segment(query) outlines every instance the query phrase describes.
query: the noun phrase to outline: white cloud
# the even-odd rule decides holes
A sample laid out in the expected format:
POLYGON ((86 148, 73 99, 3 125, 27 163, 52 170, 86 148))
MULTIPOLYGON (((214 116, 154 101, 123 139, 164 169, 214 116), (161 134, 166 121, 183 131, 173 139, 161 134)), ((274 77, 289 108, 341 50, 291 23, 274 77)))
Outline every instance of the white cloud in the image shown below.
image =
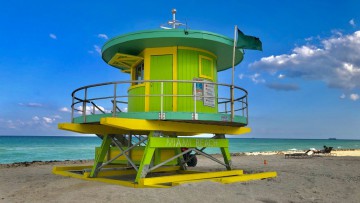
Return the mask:
POLYGON ((105 40, 109 39, 107 35, 105 34, 98 34, 98 38, 107 39, 105 40))
MULTIPOLYGON (((98 108, 94 108, 93 106, 86 106, 86 115, 93 114, 95 110, 95 114, 99 114, 104 112, 107 113, 111 113, 111 110, 108 110, 101 106, 98 106, 98 108)), ((83 107, 81 106, 79 106, 76 108, 78 112, 78 114, 82 114, 83 112, 83 107)))
POLYGON ((278 78, 281 79, 285 78, 285 75, 284 74, 280 74, 279 73, 278 78))
POLYGON ((49 132, 49 130, 53 130, 57 131, 57 127, 56 124, 57 119, 61 119, 61 117, 57 115, 53 115, 55 116, 45 116, 41 117, 37 116, 33 116, 32 118, 23 120, 17 119, 18 120, 4 119, 0 119, 0 130, 1 132, 14 133, 21 133, 25 132, 29 133, 37 131, 44 132, 49 132))
POLYGON ((20 106, 33 107, 43 107, 43 104, 38 103, 34 103, 30 102, 31 103, 19 103, 20 106))
POLYGON ((262 77, 261 79, 261 75, 258 73, 254 73, 256 74, 248 75, 244 74, 240 74, 238 75, 239 79, 249 78, 247 79, 249 79, 256 84, 260 83, 264 83, 266 82, 262 77))
POLYGON ((55 40, 57 39, 57 36, 55 34, 51 33, 50 32, 49 37, 55 40))
POLYGON ((265 83, 265 80, 260 77, 261 75, 259 73, 255 73, 255 74, 249 76, 250 79, 256 84, 261 83, 265 83))
POLYGON ((56 120, 54 118, 44 117, 42 117, 43 121, 48 124, 50 124, 54 122, 56 120))
POLYGON ((306 40, 304 41, 311 41, 315 38, 313 37, 309 37, 304 39, 306 40))
POLYGON ((101 54, 101 48, 99 46, 95 45, 94 44, 94 49, 100 56, 101 54))
POLYGON ((53 118, 56 119, 62 119, 62 117, 58 115, 54 115, 53 118))
POLYGON ((318 47, 314 45, 306 45, 294 48, 291 54, 283 54, 275 56, 271 56, 265 57, 260 60, 250 64, 250 68, 258 72, 266 72, 270 74, 276 74, 281 71, 283 75, 286 74, 287 78, 301 78, 309 80, 319 80, 324 82, 330 87, 344 89, 349 89, 360 88, 360 30, 348 35, 334 36, 328 39, 321 40, 322 47, 318 47))
POLYGON ((352 93, 354 94, 350 94, 350 99, 354 101, 358 100, 360 96, 358 94, 352 93))
POLYGON ((352 27, 356 27, 356 24, 354 19, 351 19, 349 22, 349 23, 352 27))
POLYGON ((340 99, 345 99, 346 97, 345 93, 344 95, 343 93, 340 97, 340 99))
POLYGON ((9 121, 6 121, 7 127, 11 129, 17 129, 17 123, 11 120, 7 120, 9 121))
POLYGON ((59 111, 64 112, 71 112, 71 110, 70 109, 66 107, 63 107, 59 109, 59 111))
POLYGON ((335 30, 331 30, 331 33, 335 36, 340 37, 344 36, 343 35, 342 31, 338 29, 333 29, 335 30))

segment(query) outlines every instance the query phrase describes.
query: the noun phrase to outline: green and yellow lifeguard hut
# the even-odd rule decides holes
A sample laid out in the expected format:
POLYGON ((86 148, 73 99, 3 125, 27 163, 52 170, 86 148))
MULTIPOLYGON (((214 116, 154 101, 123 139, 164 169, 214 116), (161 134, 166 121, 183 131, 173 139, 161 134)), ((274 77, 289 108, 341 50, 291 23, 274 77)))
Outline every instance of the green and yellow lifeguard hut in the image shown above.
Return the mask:
POLYGON ((228 84, 218 83, 218 72, 226 70, 241 62, 243 58, 243 49, 234 47, 234 40, 225 36, 205 31, 182 29, 177 28, 182 24, 175 19, 175 10, 173 10, 173 19, 169 22, 170 28, 135 32, 118 36, 106 42, 102 49, 102 58, 108 64, 129 75, 130 80, 104 83, 91 85, 79 88, 72 93, 72 114, 71 123, 60 123, 59 128, 65 130, 88 134, 97 134, 102 140, 101 146, 96 149, 94 166, 87 166, 55 167, 53 171, 58 174, 86 179, 96 180, 136 187, 166 187, 192 181, 210 180, 227 183, 272 177, 276 176, 276 172, 270 172, 244 175, 242 170, 233 170, 229 150, 229 142, 225 135, 238 135, 250 132, 250 128, 246 127, 248 123, 248 112, 247 91, 243 88, 228 84), (184 155, 192 152, 204 156, 224 166, 225 171, 211 172, 199 172, 187 170, 187 161, 184 155), (203 150, 207 148, 220 148, 223 159, 219 160, 203 150), (212 134, 212 137, 189 137, 197 134, 212 134))

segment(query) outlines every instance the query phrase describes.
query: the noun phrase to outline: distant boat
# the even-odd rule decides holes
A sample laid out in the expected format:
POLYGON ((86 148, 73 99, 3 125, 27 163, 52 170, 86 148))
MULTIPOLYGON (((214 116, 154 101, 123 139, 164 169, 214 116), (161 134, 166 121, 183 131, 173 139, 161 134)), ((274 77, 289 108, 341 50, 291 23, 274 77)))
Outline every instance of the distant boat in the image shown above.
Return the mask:
POLYGON ((336 140, 336 138, 327 138, 330 140, 336 140))

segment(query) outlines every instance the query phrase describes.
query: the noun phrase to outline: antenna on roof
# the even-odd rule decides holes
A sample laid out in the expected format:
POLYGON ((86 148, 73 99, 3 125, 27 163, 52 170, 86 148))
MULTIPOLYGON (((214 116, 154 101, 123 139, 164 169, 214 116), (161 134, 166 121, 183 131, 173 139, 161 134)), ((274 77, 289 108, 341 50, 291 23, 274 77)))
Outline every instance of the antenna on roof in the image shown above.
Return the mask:
POLYGON ((169 20, 166 24, 162 24, 160 27, 160 28, 165 29, 176 29, 180 26, 186 26, 187 28, 187 25, 183 23, 179 22, 181 21, 176 20, 176 11, 177 13, 176 9, 172 9, 172 20, 169 20), (170 27, 165 26, 165 25, 169 25, 170 27))

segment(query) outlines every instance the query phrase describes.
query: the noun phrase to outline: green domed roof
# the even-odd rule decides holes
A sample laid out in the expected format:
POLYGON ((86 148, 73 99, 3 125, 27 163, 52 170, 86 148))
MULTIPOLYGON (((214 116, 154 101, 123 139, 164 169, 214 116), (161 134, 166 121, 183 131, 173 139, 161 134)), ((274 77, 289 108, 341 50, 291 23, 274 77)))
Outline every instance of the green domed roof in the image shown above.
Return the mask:
MULTIPOLYGON (((232 67, 233 46, 234 40, 228 37, 214 33, 196 30, 190 30, 186 31, 178 29, 170 29, 168 30, 161 29, 157 30, 151 30, 135 32, 115 37, 106 42, 102 49, 102 58, 107 64, 117 52, 118 53, 133 55, 137 55, 146 48, 148 48, 178 46, 184 46, 202 49, 214 53, 217 57, 217 70, 221 71, 232 67)), ((236 55, 235 64, 239 64, 243 58, 243 53, 242 49, 236 49, 236 55)))

